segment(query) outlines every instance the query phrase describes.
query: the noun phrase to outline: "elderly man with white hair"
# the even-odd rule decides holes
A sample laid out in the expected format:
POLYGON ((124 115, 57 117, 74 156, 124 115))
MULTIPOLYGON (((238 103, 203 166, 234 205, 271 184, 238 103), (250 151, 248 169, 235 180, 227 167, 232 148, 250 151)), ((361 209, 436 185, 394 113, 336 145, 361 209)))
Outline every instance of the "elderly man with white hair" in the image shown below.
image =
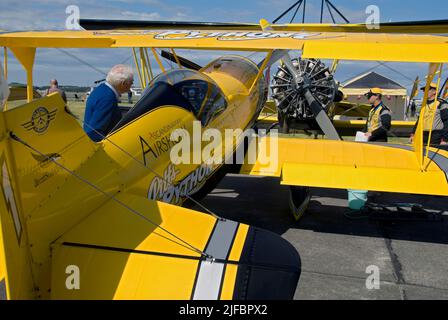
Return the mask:
POLYGON ((133 72, 131 67, 126 65, 115 65, 109 72, 106 79, 106 82, 98 86, 90 95, 87 101, 84 120, 84 129, 88 135, 92 140, 97 142, 103 140, 104 138, 114 127, 121 120, 121 113, 118 106, 120 95, 129 91, 133 83, 133 72))

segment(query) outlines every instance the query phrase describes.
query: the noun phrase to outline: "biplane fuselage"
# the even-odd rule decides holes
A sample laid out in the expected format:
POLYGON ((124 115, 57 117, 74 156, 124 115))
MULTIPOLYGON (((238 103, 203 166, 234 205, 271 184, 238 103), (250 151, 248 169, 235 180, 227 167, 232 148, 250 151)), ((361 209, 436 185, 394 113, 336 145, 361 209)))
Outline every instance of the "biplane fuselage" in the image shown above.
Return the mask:
MULTIPOLYGON (((186 163, 174 166, 169 152, 177 143, 170 140, 172 132, 180 128, 193 135, 195 126, 223 131, 227 129, 246 129, 254 123, 264 101, 264 80, 255 64, 242 58, 233 56, 216 60, 199 72, 180 70, 163 74, 153 82, 143 97, 102 142, 92 142, 72 114, 66 109, 60 95, 53 94, 0 114, 2 137, 0 141, 2 180, 0 203, 0 217, 2 233, 0 265, 0 280, 6 288, 6 297, 13 299, 35 298, 78 299, 223 299, 292 298, 300 272, 298 255, 294 248, 279 236, 245 225, 169 204, 181 204, 187 196, 200 190, 223 164, 186 163), (278 268, 284 270, 277 275, 278 268)), ((222 158, 230 157, 243 139, 242 135, 231 137, 233 147, 222 158)), ((193 148, 190 157, 196 156, 193 148)))

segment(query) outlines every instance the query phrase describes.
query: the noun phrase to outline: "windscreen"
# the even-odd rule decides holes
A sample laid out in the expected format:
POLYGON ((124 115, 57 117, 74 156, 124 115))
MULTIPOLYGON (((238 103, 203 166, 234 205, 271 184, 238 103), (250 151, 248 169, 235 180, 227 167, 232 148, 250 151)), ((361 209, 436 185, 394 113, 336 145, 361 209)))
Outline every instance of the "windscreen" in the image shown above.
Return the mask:
POLYGON ((214 117, 222 112, 227 106, 224 96, 218 86, 208 77, 197 71, 185 69, 171 71, 161 74, 155 78, 153 80, 142 93, 142 97, 136 104, 123 118, 117 125, 114 130, 126 124, 140 116, 158 107, 166 105, 173 105, 181 107, 191 112, 205 125, 214 117))

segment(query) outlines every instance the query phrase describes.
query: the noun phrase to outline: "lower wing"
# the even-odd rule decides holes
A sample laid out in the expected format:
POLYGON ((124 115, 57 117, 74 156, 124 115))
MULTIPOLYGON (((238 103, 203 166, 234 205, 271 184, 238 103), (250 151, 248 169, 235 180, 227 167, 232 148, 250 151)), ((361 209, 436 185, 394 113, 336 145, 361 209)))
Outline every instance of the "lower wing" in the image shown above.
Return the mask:
POLYGON ((258 157, 253 164, 247 164, 248 157, 240 172, 243 174, 280 177, 282 184, 286 185, 379 191, 448 196, 448 152, 443 150, 430 148, 428 152, 428 160, 423 170, 418 164, 416 155, 411 146, 399 145, 320 140, 309 140, 293 138, 278 138, 278 145, 267 136, 263 144, 268 147, 269 164, 258 152, 258 157), (274 157, 277 152, 278 157, 274 157))

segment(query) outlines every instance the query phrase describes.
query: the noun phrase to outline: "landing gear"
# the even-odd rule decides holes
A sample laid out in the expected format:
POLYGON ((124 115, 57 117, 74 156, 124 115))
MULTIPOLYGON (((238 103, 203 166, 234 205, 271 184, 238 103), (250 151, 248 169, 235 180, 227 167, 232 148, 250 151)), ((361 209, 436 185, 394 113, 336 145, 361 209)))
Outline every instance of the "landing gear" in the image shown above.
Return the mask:
POLYGON ((310 189, 309 187, 293 186, 289 186, 289 201, 290 209, 296 221, 298 221, 304 214, 308 206, 309 202, 311 198, 310 189))
POLYGON ((290 130, 289 128, 290 128, 288 117, 282 113, 279 112, 278 117, 279 122, 278 124, 279 128, 279 132, 285 134, 289 134, 290 130))

